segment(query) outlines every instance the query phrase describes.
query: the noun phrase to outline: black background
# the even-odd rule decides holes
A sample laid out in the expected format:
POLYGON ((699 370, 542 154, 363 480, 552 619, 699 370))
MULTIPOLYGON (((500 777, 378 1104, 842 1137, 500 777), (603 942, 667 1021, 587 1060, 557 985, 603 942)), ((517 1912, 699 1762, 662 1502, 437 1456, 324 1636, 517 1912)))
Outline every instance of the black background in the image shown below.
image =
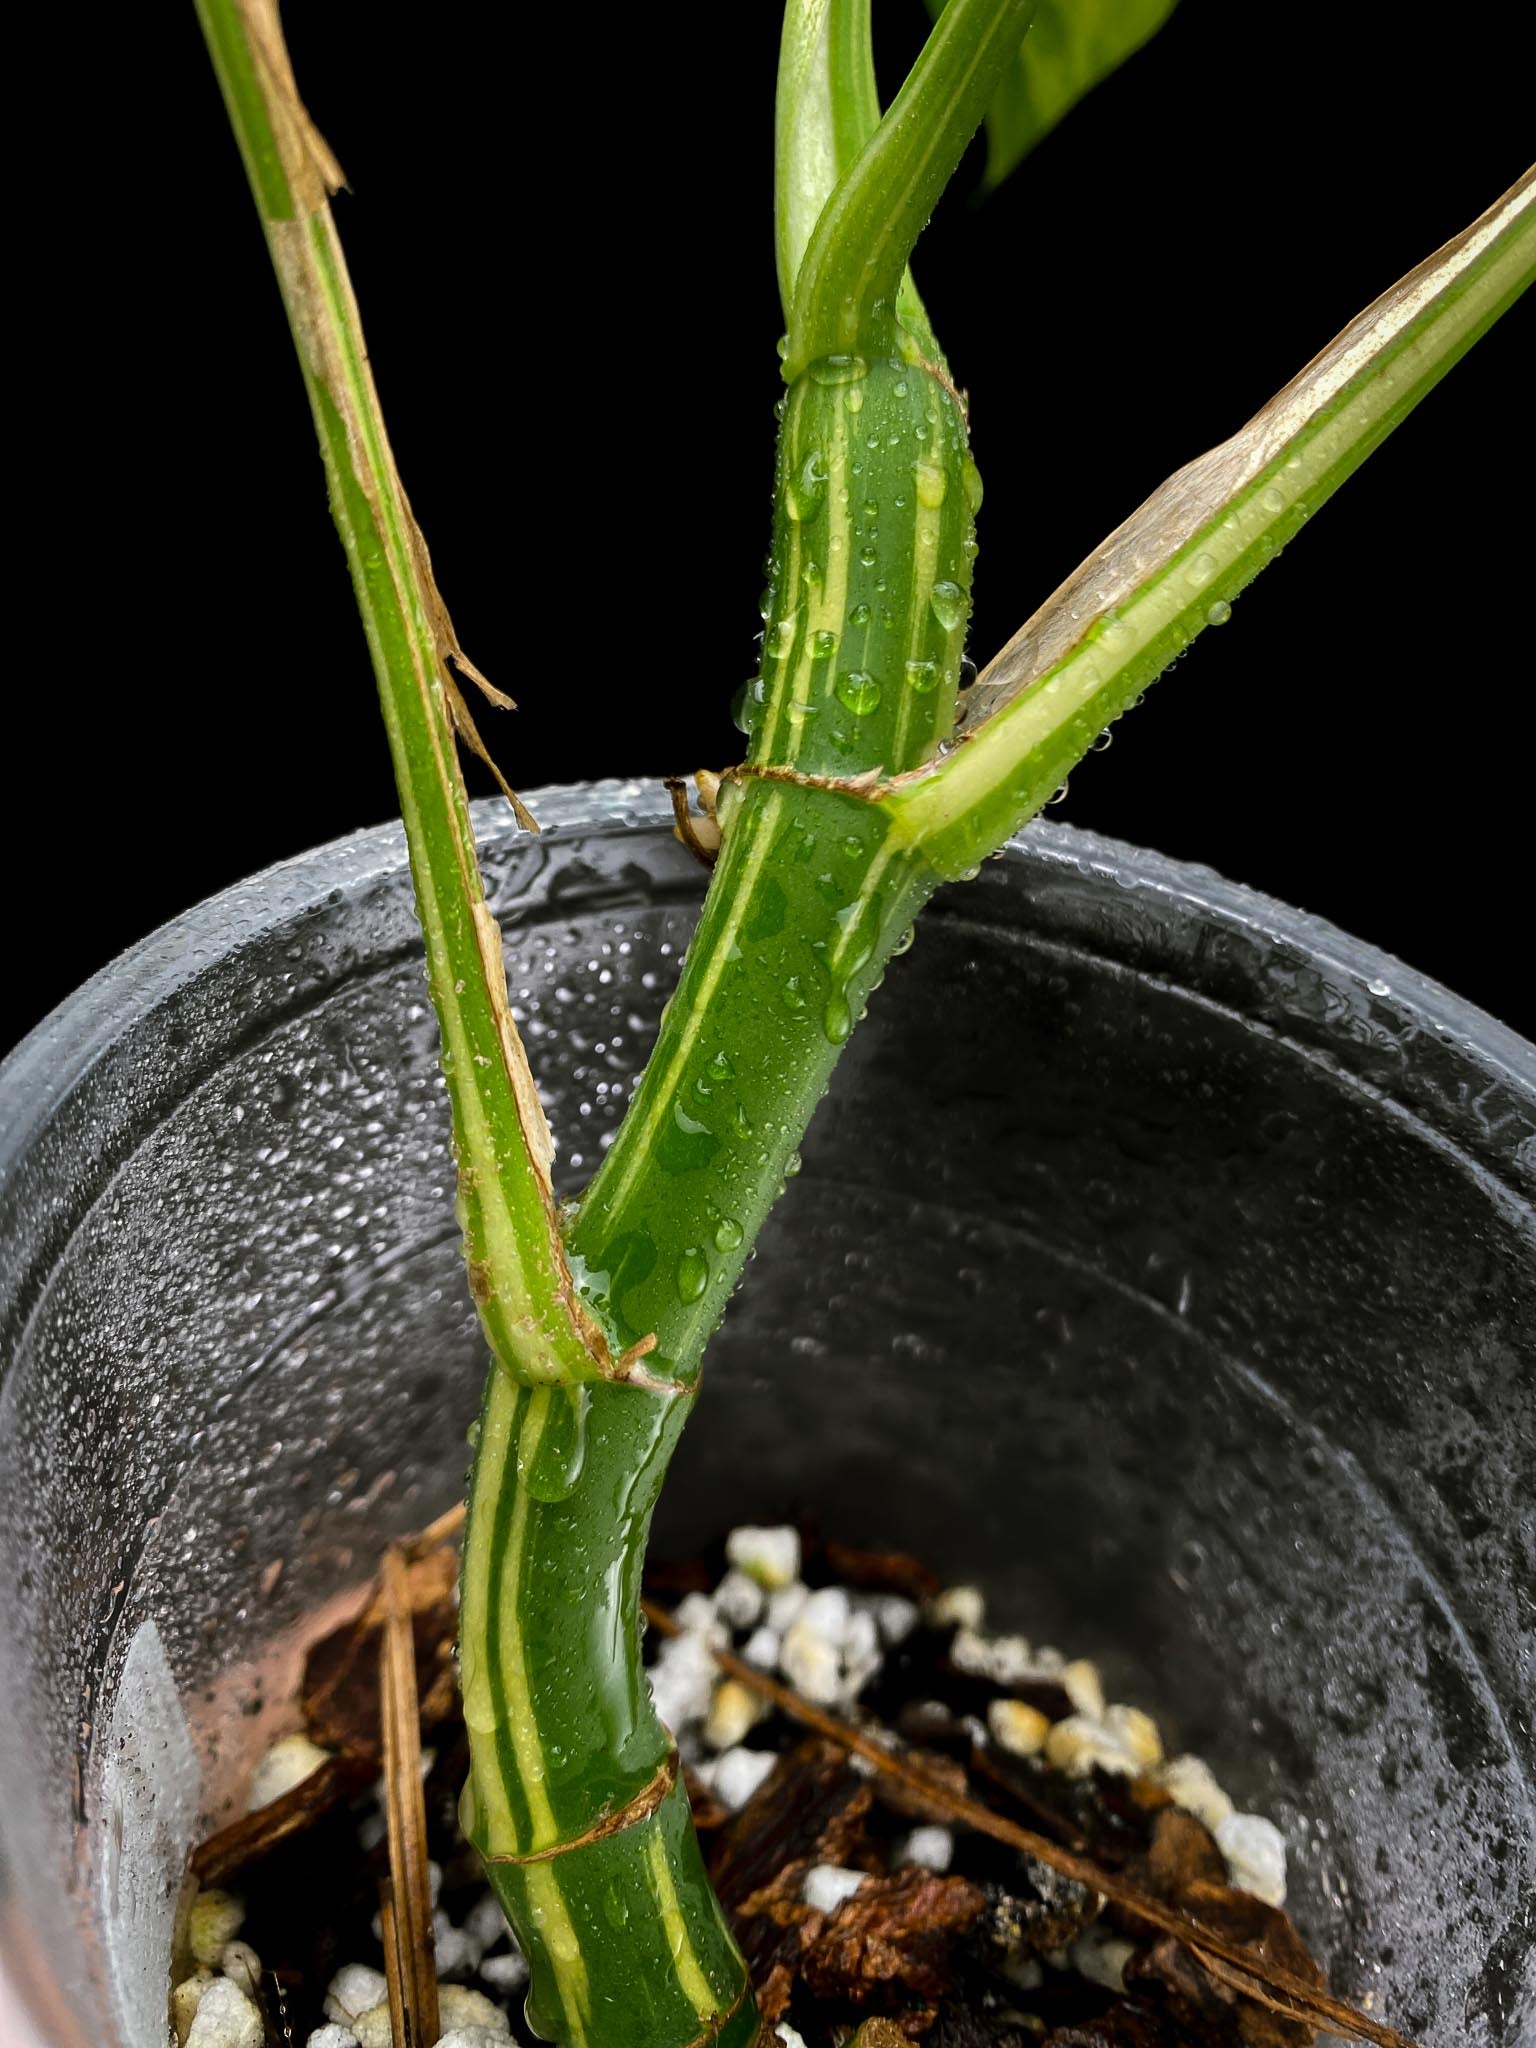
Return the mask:
MULTIPOLYGON (((690 9, 387 8, 357 0, 288 0, 287 26, 303 91, 351 180, 338 206, 397 452, 465 648, 523 707, 484 722, 517 785, 619 773, 655 775, 738 758, 726 705, 752 667, 778 387, 770 206, 771 108, 778 25, 772 0, 690 9)), ((276 294, 190 7, 110 11, 32 77, 53 138, 31 164, 48 253, 26 296, 38 366, 11 398, 47 438, 19 574, 3 839, 13 933, 0 1026, 4 1046, 123 946, 239 875, 393 812, 387 752, 276 294)), ((974 154, 919 249, 918 278, 971 407, 986 489, 973 650, 983 658, 1172 467, 1229 433, 1369 299, 1493 201, 1530 156, 1529 82, 1508 0, 1473 0, 1412 25, 1374 0, 1308 11, 1185 0, 1169 27, 980 207, 974 154)), ((1529 301, 1497 327, 1131 719, 1054 814, 1201 861, 1328 916, 1536 1035, 1528 930, 1534 328, 1529 301)), ((892 85, 923 29, 918 0, 880 0, 876 34, 892 85)))

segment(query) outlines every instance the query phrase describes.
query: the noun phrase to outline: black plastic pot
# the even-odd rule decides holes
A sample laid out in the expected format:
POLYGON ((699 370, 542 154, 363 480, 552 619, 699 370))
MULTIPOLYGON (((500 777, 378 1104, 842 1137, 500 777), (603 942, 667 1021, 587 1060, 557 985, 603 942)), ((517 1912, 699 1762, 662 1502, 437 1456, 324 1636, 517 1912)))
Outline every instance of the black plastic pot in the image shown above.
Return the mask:
MULTIPOLYGON (((1008 856, 935 904, 870 1010, 722 1335, 662 1513, 669 1548, 809 1504, 836 1533, 904 1544, 991 1588, 999 1617, 1102 1661, 1116 1697, 1138 1700, 1291 1838, 1292 1906, 1343 1991, 1436 2047, 1515 2048, 1533 2033, 1532 1502, 1536 1478, 1536 1056, 1485 1016, 1326 926, 1197 870, 1064 829, 1033 828, 1008 856)), ((483 1362, 457 1267, 446 1122, 398 832, 385 829, 324 849, 245 884, 167 928, 79 993, 0 1069, 0 1577, 5 1647, 0 1682, 0 1937, 53 2042, 163 2048, 166 1953, 183 1855, 269 1723, 246 1708, 279 1692, 284 1636, 368 1572, 378 1544, 439 1511, 459 1489, 483 1362)), ((489 807, 478 816, 517 1003, 575 1186, 614 1126, 677 969, 703 883, 648 791, 617 785, 545 795, 541 841, 489 807)))

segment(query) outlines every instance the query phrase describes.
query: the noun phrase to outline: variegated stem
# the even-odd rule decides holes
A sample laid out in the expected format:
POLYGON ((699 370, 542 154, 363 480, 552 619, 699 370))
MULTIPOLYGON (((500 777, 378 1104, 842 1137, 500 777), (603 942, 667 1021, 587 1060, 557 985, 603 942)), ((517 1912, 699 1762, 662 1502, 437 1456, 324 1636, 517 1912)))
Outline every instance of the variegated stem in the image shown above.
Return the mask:
POLYGON ((471 1290, 493 1353, 512 1376, 537 1384, 577 1382, 621 1370, 571 1289, 550 1191, 548 1132, 508 1005, 499 929, 485 903, 456 749, 459 736, 481 746, 453 669, 481 680, 460 650, 388 445, 353 293, 328 199, 342 173, 298 97, 273 0, 198 0, 198 11, 253 191, 296 345, 324 461, 332 507, 367 634, 399 792, 454 1122, 461 1218, 471 1290))

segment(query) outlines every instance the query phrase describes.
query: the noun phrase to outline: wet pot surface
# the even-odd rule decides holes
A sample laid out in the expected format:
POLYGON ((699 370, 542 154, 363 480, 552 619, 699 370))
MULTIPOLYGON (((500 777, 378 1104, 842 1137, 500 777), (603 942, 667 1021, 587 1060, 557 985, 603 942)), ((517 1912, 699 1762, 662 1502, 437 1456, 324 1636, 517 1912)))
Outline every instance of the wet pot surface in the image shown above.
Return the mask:
MULTIPOLYGON (((1531 1500, 1536 1489, 1536 1064, 1530 1047, 1390 960, 1213 876, 1062 828, 1033 828, 1010 854, 937 902, 870 1009, 718 1340, 656 1539, 675 1551, 738 1521, 814 1508, 835 1534, 908 1546, 989 1587, 998 1619, 1099 1658, 1116 1697, 1138 1701, 1291 1839, 1292 1908, 1342 1991, 1436 2047, 1517 2048, 1535 2030, 1531 1500)), ((398 833, 385 829, 287 864, 189 915, 90 984, 0 1070, 0 1583, 6 1608, 0 1676, 0 1935, 56 2040, 163 2048, 166 1951, 182 1857, 266 1723, 260 1652, 367 1573, 380 1543, 425 1521, 460 1490, 483 1356, 457 1264, 446 1114, 398 833)), ((488 807, 476 815, 514 996, 574 1190, 615 1128, 685 949, 704 882, 645 791, 547 792, 539 841, 488 807)))

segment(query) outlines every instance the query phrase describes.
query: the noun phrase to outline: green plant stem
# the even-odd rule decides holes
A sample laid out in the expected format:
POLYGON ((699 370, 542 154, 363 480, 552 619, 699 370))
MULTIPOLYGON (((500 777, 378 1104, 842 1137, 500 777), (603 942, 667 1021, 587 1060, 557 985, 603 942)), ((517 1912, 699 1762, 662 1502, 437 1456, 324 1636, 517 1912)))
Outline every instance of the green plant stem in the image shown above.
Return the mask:
POLYGON ((890 827, 876 807, 835 791, 761 782, 742 793, 679 985, 628 1118, 571 1227, 572 1259, 595 1308, 612 1327, 658 1337, 649 1365, 678 1384, 670 1399, 604 1383, 580 1390, 581 1416, 573 1418, 560 1391, 527 1393, 494 1376, 488 1392, 472 1492, 462 1603, 463 1678, 473 1763, 463 1817, 531 1959, 535 2025, 561 2043, 669 2048, 703 2038, 712 2014, 733 2012, 722 2041, 754 2038, 744 1976, 705 1881, 683 1803, 592 1842, 604 1819, 637 1807, 669 1767, 670 1739, 655 1717, 639 1656, 638 1581, 649 1518, 665 1468, 695 1397, 700 1356, 835 1062, 846 1029, 825 1030, 835 948, 853 943, 864 957, 838 984, 859 1009, 931 882, 911 855, 881 860, 890 827), (582 1842, 538 1863, 495 1861, 582 1842))
MULTIPOLYGON (((873 59, 869 0, 788 0, 785 10, 776 98, 775 139, 775 228, 780 295, 786 326, 792 319, 795 288, 804 255, 824 206, 878 127, 881 116, 873 59)), ((896 298, 897 325, 913 342, 913 352, 924 361, 942 364, 942 356, 909 269, 903 271, 896 298)))
POLYGON ((784 15, 775 110, 775 205, 776 255, 780 295, 786 321, 790 316, 795 287, 804 253, 827 199, 872 134, 880 116, 869 33, 870 0, 789 0, 784 15))
POLYGON ((327 197, 341 174, 298 99, 272 0, 198 0, 199 16, 259 211, 297 350, 325 467, 333 516, 343 543, 372 658, 402 809, 452 1110, 459 1175, 459 1210, 471 1287, 493 1355, 513 1374, 543 1383, 589 1378, 610 1363, 569 1288, 550 1189, 548 1134, 508 1007, 499 931, 485 904, 456 749, 456 730, 474 732, 449 663, 468 668, 431 575, 427 552, 400 483, 382 420, 354 298, 327 197))
MULTIPOLYGON (((623 1125, 569 1227, 570 1260, 585 1302, 617 1348, 654 1338, 645 1369, 670 1395, 603 1386, 529 1395, 492 1381, 473 1484, 462 1607, 463 1676, 474 1757, 465 1820, 530 1956, 537 2024, 561 2041, 681 2048, 711 2010, 744 2013, 745 1976, 729 1977, 730 1949, 686 1830, 665 1836, 666 1888, 658 1895, 650 1840, 671 1820, 661 1813, 594 1840, 607 1818, 641 1807, 668 1767, 669 1739, 655 1717, 639 1659, 638 1576, 654 1496, 698 1385, 700 1359, 854 1023, 934 879, 926 863, 900 847, 882 808, 838 786, 751 778, 724 812, 723 848, 681 979, 623 1125), (632 1901, 620 1926, 606 1920, 596 1946, 578 1934, 603 1886, 632 1901), (625 1984, 651 1982, 656 2009, 633 1997, 620 2027, 625 1984), (657 1896, 677 1902, 667 1926, 655 1922, 657 1896)), ((919 763, 949 724, 969 582, 972 486, 959 407, 938 380, 900 363, 855 364, 788 394, 781 436, 767 658, 752 761, 795 778, 919 763)))

